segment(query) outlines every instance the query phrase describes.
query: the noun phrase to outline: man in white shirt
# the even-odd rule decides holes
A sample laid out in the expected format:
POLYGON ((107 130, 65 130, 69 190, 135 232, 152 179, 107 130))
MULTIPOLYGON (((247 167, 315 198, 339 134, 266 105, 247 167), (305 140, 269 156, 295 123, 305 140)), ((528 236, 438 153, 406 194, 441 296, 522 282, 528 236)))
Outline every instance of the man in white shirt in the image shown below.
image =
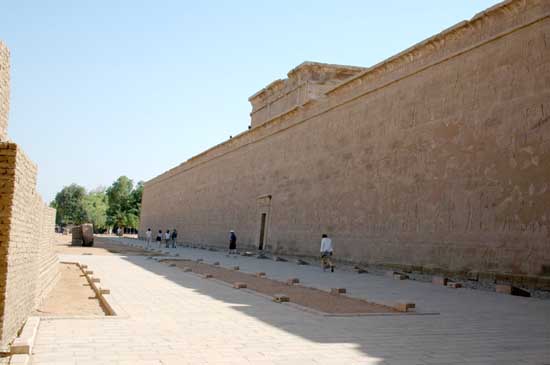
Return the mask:
POLYGON ((151 244, 152 238, 152 233, 151 228, 147 228, 149 229, 146 232, 146 249, 150 249, 149 248, 151 244))
POLYGON ((165 236, 165 240, 166 248, 169 248, 169 245, 171 237, 170 230, 166 230, 165 236))
POLYGON ((328 269, 330 266, 331 272, 334 272, 334 265, 330 259, 333 253, 332 240, 325 234, 323 234, 322 237, 320 250, 321 254, 321 265, 324 271, 325 271, 327 267, 328 269))

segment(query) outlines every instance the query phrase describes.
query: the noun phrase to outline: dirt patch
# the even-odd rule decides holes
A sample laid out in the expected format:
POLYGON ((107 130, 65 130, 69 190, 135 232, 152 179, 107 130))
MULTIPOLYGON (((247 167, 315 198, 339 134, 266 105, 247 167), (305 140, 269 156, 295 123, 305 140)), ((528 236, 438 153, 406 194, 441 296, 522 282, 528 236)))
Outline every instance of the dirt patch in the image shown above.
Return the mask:
POLYGON ((88 316, 104 316, 105 314, 99 302, 80 268, 75 264, 60 264, 60 277, 55 286, 33 315, 42 316, 65 316, 69 315, 88 316))
POLYGON ((210 274, 216 279, 232 284, 236 282, 241 282, 246 283, 248 289, 270 296, 277 294, 286 294, 289 298, 291 302, 323 312, 333 314, 397 313, 395 309, 387 306, 371 303, 361 299, 353 298, 343 295, 333 295, 327 292, 314 288, 306 287, 299 285, 288 285, 282 282, 274 280, 216 266, 188 260, 161 260, 166 264, 174 264, 180 268, 187 267, 191 268, 193 272, 201 275, 210 274))
POLYGON ((90 247, 75 246, 71 246, 71 235, 56 235, 56 244, 55 248, 56 252, 62 254, 85 255, 92 255, 103 256, 114 255, 137 256, 156 256, 161 254, 156 253, 152 253, 139 248, 111 242, 106 238, 95 236, 94 239, 94 246, 90 247))

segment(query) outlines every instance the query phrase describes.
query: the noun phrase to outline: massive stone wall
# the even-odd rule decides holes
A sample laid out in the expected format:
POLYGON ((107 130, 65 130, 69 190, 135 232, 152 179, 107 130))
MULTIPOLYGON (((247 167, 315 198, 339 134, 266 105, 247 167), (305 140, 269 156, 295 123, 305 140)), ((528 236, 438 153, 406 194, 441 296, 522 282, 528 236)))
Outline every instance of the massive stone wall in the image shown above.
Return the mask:
MULTIPOLYGON (((16 144, 0 141, 0 352, 8 350, 8 346, 28 317, 56 282, 58 275, 57 257, 54 251, 54 238, 55 210, 46 206, 36 192, 36 176, 37 168, 16 144)), ((0 118, 4 110, 7 114, 7 105, 9 92, 5 74, 0 74, 4 78, 0 80, 0 118)), ((8 52, 0 45, 0 66, 7 65, 8 52)), ((0 123, 5 121, 7 127, 7 120, 0 119, 0 123)))
POLYGON ((36 167, 15 143, 0 143, 0 310, 0 349, 5 350, 7 345, 14 337, 26 319, 52 287, 58 275, 57 260, 53 245, 54 241, 55 210, 46 206, 36 192, 36 167))
POLYGON ((539 0, 511 0, 500 4, 338 84, 319 98, 280 115, 193 158, 145 183, 140 231, 177 228, 183 241, 226 246, 229 229, 236 230, 241 245, 257 246, 260 238, 262 214, 266 214, 265 245, 273 251, 317 256, 321 233, 327 232, 333 237, 337 256, 352 261, 441 267, 451 271, 474 270, 540 275, 550 264, 550 2, 539 0))
POLYGON ((10 80, 9 71, 9 50, 1 40, 0 43, 0 142, 6 140, 7 138, 8 115, 9 111, 9 84, 10 80))

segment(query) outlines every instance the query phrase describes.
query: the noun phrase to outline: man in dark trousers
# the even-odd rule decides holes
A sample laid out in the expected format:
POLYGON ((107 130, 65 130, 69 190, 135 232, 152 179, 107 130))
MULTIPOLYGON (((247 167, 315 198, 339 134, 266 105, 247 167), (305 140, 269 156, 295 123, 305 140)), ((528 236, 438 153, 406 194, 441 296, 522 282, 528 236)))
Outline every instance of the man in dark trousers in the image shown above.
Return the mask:
POLYGON ((177 247, 177 230, 174 228, 172 231, 172 237, 171 235, 172 241, 172 247, 175 248, 177 247))
POLYGON ((227 254, 231 255, 232 253, 236 255, 236 247, 237 237, 234 231, 232 230, 230 231, 229 242, 229 253, 227 254))

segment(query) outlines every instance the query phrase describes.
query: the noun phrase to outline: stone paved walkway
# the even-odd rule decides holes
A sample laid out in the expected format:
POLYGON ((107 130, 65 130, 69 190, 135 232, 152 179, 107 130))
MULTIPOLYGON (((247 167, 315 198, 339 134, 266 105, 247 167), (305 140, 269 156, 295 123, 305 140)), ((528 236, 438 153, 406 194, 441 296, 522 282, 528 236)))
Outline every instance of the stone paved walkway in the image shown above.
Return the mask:
POLYGON ((79 256, 63 255, 62 260, 84 262, 101 277, 102 285, 111 289, 111 300, 124 309, 124 316, 101 319, 65 319, 43 320, 40 325, 32 363, 44 365, 117 364, 344 364, 550 364, 550 301, 465 289, 455 290, 415 281, 398 281, 385 277, 341 271, 324 273, 316 266, 302 266, 247 257, 227 258, 224 253, 184 248, 170 249, 187 258, 202 258, 207 262, 220 261, 222 266, 239 265, 244 272, 265 271, 269 277, 284 279, 298 276, 303 284, 321 288, 346 287, 351 295, 383 303, 404 299, 415 301, 420 312, 439 311, 439 315, 348 317, 321 317, 204 279, 142 256, 79 256))

